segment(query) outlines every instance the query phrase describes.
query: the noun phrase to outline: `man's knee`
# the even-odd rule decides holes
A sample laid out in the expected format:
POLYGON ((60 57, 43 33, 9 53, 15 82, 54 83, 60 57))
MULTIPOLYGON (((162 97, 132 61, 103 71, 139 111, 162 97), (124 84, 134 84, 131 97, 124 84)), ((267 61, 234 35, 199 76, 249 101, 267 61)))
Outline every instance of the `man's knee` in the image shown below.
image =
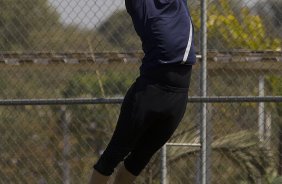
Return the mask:
POLYGON ((115 149, 109 150, 108 148, 102 155, 98 161, 94 166, 94 169, 98 171, 100 173, 105 176, 110 176, 114 171, 114 170, 120 162, 124 160, 125 156, 129 153, 129 149, 115 149))
POLYGON ((124 165, 125 167, 132 175, 137 176, 139 175, 149 162, 154 153, 150 152, 143 152, 141 153, 131 153, 124 161, 124 165))

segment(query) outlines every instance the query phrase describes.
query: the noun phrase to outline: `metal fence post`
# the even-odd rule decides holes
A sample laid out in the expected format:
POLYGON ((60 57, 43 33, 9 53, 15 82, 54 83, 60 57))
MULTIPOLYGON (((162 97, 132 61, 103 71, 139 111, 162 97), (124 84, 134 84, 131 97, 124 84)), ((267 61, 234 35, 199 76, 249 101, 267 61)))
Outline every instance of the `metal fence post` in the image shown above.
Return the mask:
POLYGON ((162 147, 161 152, 161 184, 167 184, 167 148, 166 144, 162 147))
MULTIPOLYGON (((258 120, 259 136, 260 144, 263 146, 265 139, 265 106, 264 102, 260 102, 259 104, 258 115, 258 120)), ((265 84, 264 75, 260 75, 262 76, 259 76, 259 97, 264 97, 265 95, 265 84)))
MULTIPOLYGON (((201 174, 200 178, 201 180, 201 184, 205 184, 210 183, 208 177, 209 179, 209 170, 208 166, 209 160, 208 155, 210 147, 209 142, 209 133, 207 123, 207 104, 202 102, 201 107, 201 174)), ((207 94, 207 0, 201 0, 201 53, 202 57, 201 70, 201 96, 206 98, 207 94)))
POLYGON ((70 114, 67 110, 66 106, 62 106, 61 109, 61 117, 63 132, 63 163, 62 167, 63 171, 63 184, 70 184, 70 166, 68 162, 69 153, 70 151, 69 134, 70 115, 70 114))
MULTIPOLYGON (((260 143, 259 143, 261 147, 265 146, 265 128, 265 106, 264 102, 260 102, 258 105, 258 123, 259 139, 260 143)), ((265 95, 265 79, 264 75, 260 75, 259 78, 259 97, 264 97, 265 95)), ((257 183, 260 184, 262 183, 262 176, 261 176, 257 178, 257 183)))
POLYGON ((266 145, 265 145, 267 148, 268 154, 269 152, 269 157, 273 156, 272 155, 271 150, 271 138, 272 134, 271 136, 272 132, 272 118, 271 111, 266 111, 265 126, 266 126, 265 131, 265 135, 266 145))

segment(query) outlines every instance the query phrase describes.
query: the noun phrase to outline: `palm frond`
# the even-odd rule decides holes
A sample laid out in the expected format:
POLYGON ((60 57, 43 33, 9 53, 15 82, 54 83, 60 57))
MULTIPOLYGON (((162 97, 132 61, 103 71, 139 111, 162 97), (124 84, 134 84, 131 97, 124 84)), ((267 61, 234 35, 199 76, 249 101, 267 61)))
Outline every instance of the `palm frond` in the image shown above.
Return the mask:
MULTIPOLYGON (((212 157, 213 167, 217 167, 213 164, 215 163, 220 164, 226 160, 230 163, 232 163, 232 167, 235 168, 248 177, 251 183, 255 182, 256 177, 265 174, 267 168, 269 164, 269 160, 266 148, 262 147, 260 143, 257 134, 253 132, 247 131, 241 131, 236 133, 230 134, 213 141, 212 145, 212 149, 213 155, 216 155, 216 157, 212 157), (216 160, 221 158, 222 162, 216 161, 216 160)), ((184 159, 188 160, 189 158, 193 157, 200 152, 200 148, 185 148, 178 147, 174 148, 171 148, 170 156, 168 160, 168 164, 173 164, 178 162, 184 159)))

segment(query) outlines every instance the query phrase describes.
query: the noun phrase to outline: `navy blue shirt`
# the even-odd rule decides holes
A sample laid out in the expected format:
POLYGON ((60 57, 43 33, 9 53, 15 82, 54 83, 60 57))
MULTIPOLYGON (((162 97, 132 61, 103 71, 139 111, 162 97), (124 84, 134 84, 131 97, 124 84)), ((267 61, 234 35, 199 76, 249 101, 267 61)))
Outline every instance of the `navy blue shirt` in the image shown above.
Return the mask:
POLYGON ((145 70, 159 65, 175 63, 182 63, 190 65, 194 64, 196 60, 194 45, 193 32, 193 26, 186 0, 125 0, 127 10, 131 17, 136 31, 142 42, 142 47, 145 54, 142 63, 141 70, 145 70))

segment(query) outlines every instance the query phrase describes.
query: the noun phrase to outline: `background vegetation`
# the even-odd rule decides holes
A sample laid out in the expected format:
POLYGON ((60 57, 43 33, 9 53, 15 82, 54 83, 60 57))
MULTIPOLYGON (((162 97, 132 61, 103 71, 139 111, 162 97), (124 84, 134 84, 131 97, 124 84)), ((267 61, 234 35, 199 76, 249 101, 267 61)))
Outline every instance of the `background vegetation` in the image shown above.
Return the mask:
MULTIPOLYGON (((86 183, 93 164, 105 147, 113 131, 119 111, 120 105, 84 105, 82 106, 18 106, 0 107, 0 183, 63 183, 63 174, 70 170, 69 178, 72 183, 86 183)), ((135 51, 141 49, 140 41, 134 32, 130 18, 125 11, 116 12, 96 29, 91 30, 82 28, 77 25, 65 25, 60 21, 60 17, 55 8, 50 6, 47 0, 6 0, 0 2, 0 51, 34 52, 39 51, 59 52, 80 51, 135 51)), ((237 184, 256 183, 256 179, 261 176, 265 184, 279 182, 279 175, 282 175, 281 144, 282 146, 281 129, 282 108, 280 104, 266 105, 272 116, 272 132, 269 141, 272 149, 267 150, 265 145, 260 146, 257 134, 257 104, 241 104, 210 104, 208 113, 209 121, 212 125, 213 146, 212 161, 212 182, 237 184)), ((0 99, 35 98, 103 97, 123 96, 138 74, 139 63, 95 63, 91 64, 68 65, 64 64, 10 66, 1 64, 0 71, 0 99)), ((282 4, 279 0, 260 2, 253 6, 227 0, 217 0, 211 2, 209 6, 208 22, 209 38, 208 49, 228 50, 237 49, 264 50, 281 50, 282 4)), ((208 95, 258 95, 258 77, 263 73, 260 71, 244 72, 235 70, 226 72, 210 70, 209 74, 208 95)), ((194 183, 196 179, 197 159, 200 150, 193 148, 182 148, 178 147, 168 149, 169 176, 171 183, 194 183)), ((173 142, 199 142, 199 104, 189 104, 184 120, 171 140, 173 142)), ((156 156, 139 179, 137 183, 159 183, 159 157, 156 156)), ((281 95, 282 87, 281 77, 267 72, 267 95, 281 95)), ((197 47, 200 27, 198 0, 190 0, 190 7, 195 25, 197 47)), ((196 66, 193 74, 190 95, 197 95, 199 90, 198 66, 196 66)))

